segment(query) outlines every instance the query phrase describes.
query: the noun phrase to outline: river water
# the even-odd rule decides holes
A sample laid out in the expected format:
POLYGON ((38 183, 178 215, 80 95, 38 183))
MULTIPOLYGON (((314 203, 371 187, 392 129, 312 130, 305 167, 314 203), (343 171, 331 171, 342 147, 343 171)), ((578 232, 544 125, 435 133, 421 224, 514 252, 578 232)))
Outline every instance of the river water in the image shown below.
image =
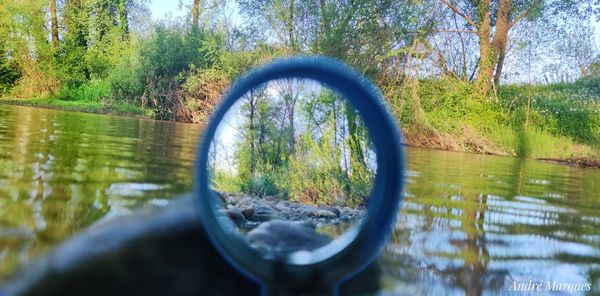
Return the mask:
MULTIPOLYGON (((542 292, 560 284, 565 295, 600 294, 600 170, 576 168, 557 164, 511 158, 409 148, 406 194, 392 238, 379 259, 383 272, 381 282, 383 295, 511 295, 516 284, 543 281, 542 292), (566 284, 589 285, 593 291, 569 293, 566 284)), ((18 267, 79 231, 102 221, 130 213, 132 209, 145 205, 165 206, 172 197, 191 190, 195 151, 201 126, 157 121, 0 105, 0 280, 7 277, 18 267)))

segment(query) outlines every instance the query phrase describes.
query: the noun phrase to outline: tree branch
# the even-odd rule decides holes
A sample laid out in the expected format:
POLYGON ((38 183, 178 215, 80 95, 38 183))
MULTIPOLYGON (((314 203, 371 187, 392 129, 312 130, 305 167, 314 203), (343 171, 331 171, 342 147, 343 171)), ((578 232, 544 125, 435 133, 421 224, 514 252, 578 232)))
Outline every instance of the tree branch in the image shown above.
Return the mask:
MULTIPOLYGON (((451 29, 441 29, 437 30, 434 30, 428 33, 435 33, 433 34, 442 33, 462 33, 475 34, 479 33, 475 30, 469 30, 451 29)), ((424 32, 422 31, 417 31, 411 30, 409 31, 402 31, 403 34, 421 34, 424 32)))
POLYGON ((462 33, 477 34, 477 31, 475 30, 469 30, 451 29, 438 29, 440 30, 436 30, 435 33, 462 33))
POLYGON ((537 0, 529 6, 529 7, 515 18, 509 25, 509 29, 513 28, 517 24, 531 13, 534 7, 540 3, 540 0, 537 0))
POLYGON ((470 25, 476 28, 478 27, 476 23, 468 16, 462 12, 455 6, 452 4, 447 0, 439 0, 443 3, 450 8, 453 12, 457 14, 467 21, 470 25))

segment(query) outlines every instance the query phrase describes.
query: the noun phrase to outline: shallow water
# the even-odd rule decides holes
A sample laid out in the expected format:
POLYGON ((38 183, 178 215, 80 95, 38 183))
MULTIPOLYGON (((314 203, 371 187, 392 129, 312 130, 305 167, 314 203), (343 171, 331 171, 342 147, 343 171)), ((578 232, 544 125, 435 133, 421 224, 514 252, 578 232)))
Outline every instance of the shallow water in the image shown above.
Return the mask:
POLYGON ((195 156, 195 147, 201 127, 192 125, 32 108, 0 105, 0 278, 4 278, 19 265, 69 237, 78 231, 91 226, 99 220, 105 220, 129 213, 132 209, 145 204, 164 205, 168 203, 169 198, 190 190, 192 182, 192 169, 195 156))
MULTIPOLYGON (((543 290, 554 283, 589 284, 593 290, 589 294, 600 292, 600 170, 575 168, 562 165, 509 158, 416 149, 409 148, 406 195, 395 231, 380 260, 384 272, 381 294, 482 295, 510 294, 515 282, 544 281, 543 290)), ((0 279, 5 278, 20 265, 81 230, 120 215, 126 215, 133 209, 143 205, 165 206, 172 197, 191 190, 193 164, 200 126, 145 120, 0 105, 0 279)), ((582 292, 566 293, 576 295, 582 292)))
POLYGON ((540 291, 569 295, 580 295, 575 285, 589 285, 593 290, 587 293, 599 294, 600 285, 600 170, 576 168, 562 165, 511 158, 425 150, 409 149, 406 194, 395 233, 380 259, 386 274, 385 286, 388 293, 414 295, 420 294, 481 295, 514 294, 515 283, 542 282, 540 291))

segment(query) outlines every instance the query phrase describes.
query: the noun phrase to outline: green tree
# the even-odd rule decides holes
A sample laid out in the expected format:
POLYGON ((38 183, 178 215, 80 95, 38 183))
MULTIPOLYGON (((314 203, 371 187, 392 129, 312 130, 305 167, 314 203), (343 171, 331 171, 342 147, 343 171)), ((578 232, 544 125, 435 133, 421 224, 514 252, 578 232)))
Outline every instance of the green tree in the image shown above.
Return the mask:
POLYGON ((473 30, 478 37, 479 43, 479 62, 478 73, 475 83, 481 95, 485 95, 489 92, 492 82, 498 85, 501 78, 509 40, 509 32, 526 19, 531 20, 545 16, 543 11, 558 12, 572 16, 582 15, 581 10, 592 10, 592 1, 589 0, 584 4, 572 1, 536 0, 519 1, 507 0, 492 1, 488 0, 474 1, 463 1, 439 0, 455 14, 462 18, 466 23, 465 27, 473 30))
POLYGON ((50 0, 50 5, 49 3, 50 9, 51 31, 51 33, 52 45, 54 49, 57 49, 59 44, 58 23, 57 10, 57 5, 56 0, 50 0))
POLYGON ((128 19, 129 17, 127 5, 128 0, 119 0, 117 11, 118 12, 119 26, 119 30, 122 40, 124 40, 128 39, 130 30, 129 27, 129 21, 128 19))
POLYGON ((63 47, 59 56, 60 72, 64 84, 68 87, 78 87, 90 79, 90 70, 88 66, 85 62, 85 58, 88 47, 90 25, 90 10, 88 0, 68 0, 63 10, 64 27, 65 27, 63 47))

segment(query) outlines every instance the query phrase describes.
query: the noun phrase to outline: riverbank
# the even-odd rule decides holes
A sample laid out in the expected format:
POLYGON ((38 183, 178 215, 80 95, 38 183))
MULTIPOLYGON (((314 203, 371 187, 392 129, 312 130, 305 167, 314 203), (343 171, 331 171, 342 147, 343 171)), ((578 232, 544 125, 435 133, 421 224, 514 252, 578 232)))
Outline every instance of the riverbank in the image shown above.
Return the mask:
MULTIPOLYGON (((544 161, 548 161, 571 166, 591 168, 600 168, 600 151, 592 146, 578 143, 569 137, 553 135, 546 131, 534 128, 524 133, 517 131, 510 127, 509 122, 498 124, 493 128, 488 128, 486 133, 481 132, 476 128, 464 122, 462 118, 446 118, 440 121, 440 110, 428 110, 423 114, 430 124, 432 129, 423 129, 412 123, 400 123, 403 127, 404 142, 406 146, 437 150, 463 152, 501 156, 518 157, 544 161), (527 150, 526 155, 519 155, 520 150, 527 150)), ((144 109, 129 103, 112 102, 107 104, 97 101, 76 100, 74 101, 51 98, 21 99, 0 98, 0 104, 14 105, 88 113, 131 117, 153 119, 153 111, 149 109, 144 109)))
MULTIPOLYGON (((519 156, 516 148, 509 146, 502 146, 492 140, 493 136, 487 138, 476 133, 471 130, 467 136, 450 133, 442 134, 437 134, 428 138, 422 134, 408 133, 404 132, 404 142, 405 146, 417 148, 428 149, 452 152, 463 152, 508 157, 513 157, 550 162, 577 167, 592 168, 600 168, 600 151, 592 146, 583 144, 576 143, 572 140, 566 137, 560 137, 537 131, 530 132, 529 142, 534 142, 536 146, 531 148, 531 143, 527 144, 531 150, 528 156, 519 156)), ((515 132, 508 129, 508 127, 505 127, 496 133, 502 136, 506 142, 514 141, 518 136, 515 132)))
POLYGON ((538 160, 550 162, 578 167, 589 168, 600 168, 600 160, 592 158, 572 157, 571 158, 563 159, 541 158, 535 159, 538 160))
POLYGON ((497 93, 489 97, 474 96, 474 86, 469 83, 458 82, 453 80, 432 79, 420 81, 417 101, 413 100, 413 106, 400 108, 405 111, 397 116, 404 130, 405 144, 416 147, 449 151, 458 151, 541 160, 551 160, 571 165, 585 167, 600 167, 600 103, 598 80, 583 80, 573 83, 541 85, 502 85, 497 93), (421 109, 422 112, 411 111, 421 109))
POLYGON ((152 110, 144 109, 129 103, 123 103, 113 102, 105 104, 99 101, 86 101, 82 100, 72 101, 48 98, 24 99, 20 99, 0 98, 0 104, 23 106, 41 108, 61 110, 88 113, 109 115, 133 117, 146 118, 150 119, 153 118, 152 110))

